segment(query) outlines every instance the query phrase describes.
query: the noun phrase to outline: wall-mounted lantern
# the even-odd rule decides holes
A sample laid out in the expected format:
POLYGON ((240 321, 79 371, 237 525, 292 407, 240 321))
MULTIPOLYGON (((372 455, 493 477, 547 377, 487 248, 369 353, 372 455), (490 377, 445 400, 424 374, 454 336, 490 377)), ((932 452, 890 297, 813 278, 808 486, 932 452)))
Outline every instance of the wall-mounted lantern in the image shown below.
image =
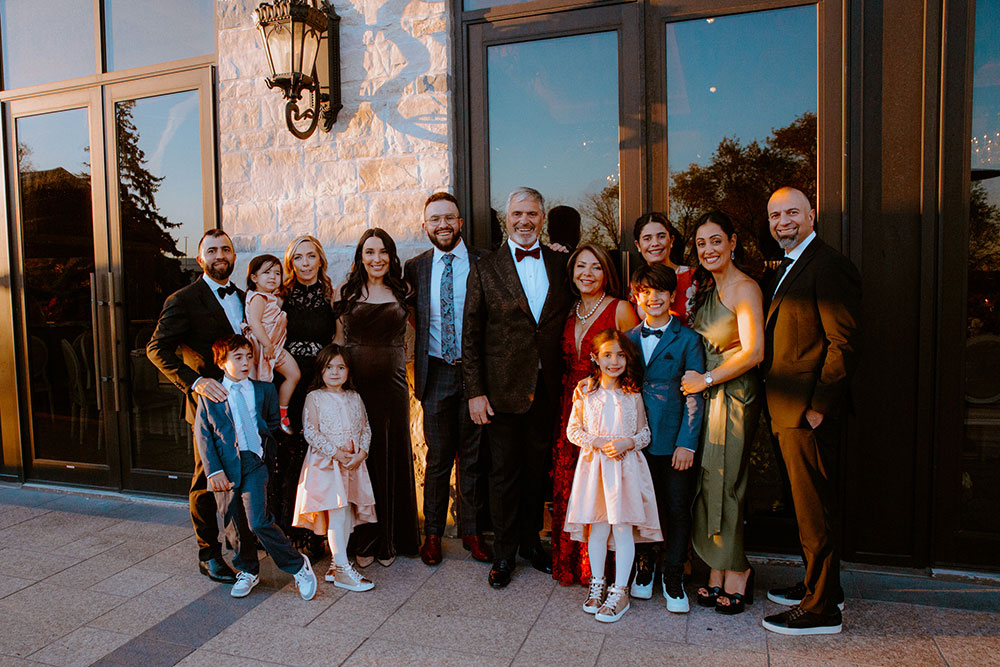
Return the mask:
POLYGON ((262 2, 254 12, 254 19, 263 39, 271 74, 265 81, 268 87, 280 89, 287 102, 285 110, 286 124, 292 134, 301 139, 310 138, 318 124, 324 132, 330 132, 341 108, 340 63, 340 18, 326 0, 283 0, 273 3, 262 2), (306 92, 311 96, 310 105, 302 111, 298 103, 306 92), (296 122, 307 120, 309 124, 300 129, 296 122))

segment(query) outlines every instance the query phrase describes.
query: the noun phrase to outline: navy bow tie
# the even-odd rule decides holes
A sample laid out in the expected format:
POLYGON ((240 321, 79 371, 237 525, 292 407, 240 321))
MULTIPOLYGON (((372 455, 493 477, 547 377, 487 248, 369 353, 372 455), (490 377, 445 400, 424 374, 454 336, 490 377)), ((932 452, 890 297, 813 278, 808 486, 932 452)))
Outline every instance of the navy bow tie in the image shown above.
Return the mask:
POLYGON ((653 329, 643 326, 641 329, 641 337, 645 338, 651 335, 661 339, 664 330, 661 329, 653 329))
POLYGON ((224 299, 227 295, 236 294, 237 292, 237 287, 231 282, 228 286, 224 287, 218 287, 217 291, 220 297, 224 299))

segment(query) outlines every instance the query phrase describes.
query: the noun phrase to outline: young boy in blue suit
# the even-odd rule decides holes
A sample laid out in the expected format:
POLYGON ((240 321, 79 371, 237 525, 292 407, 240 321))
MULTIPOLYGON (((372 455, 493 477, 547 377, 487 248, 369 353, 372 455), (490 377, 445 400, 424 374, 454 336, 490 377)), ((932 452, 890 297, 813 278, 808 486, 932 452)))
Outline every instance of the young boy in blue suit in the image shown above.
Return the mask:
POLYGON ((259 581, 259 563, 256 545, 257 539, 279 568, 293 575, 301 597, 309 601, 316 593, 317 583, 309 559, 298 552, 275 523, 266 506, 267 468, 264 461, 267 449, 274 446, 273 432, 279 428, 280 420, 277 394, 273 384, 248 379, 253 357, 251 342, 241 335, 232 335, 216 341, 212 348, 215 364, 225 372, 222 384, 228 393, 226 400, 217 403, 199 395, 194 424, 195 440, 206 471, 209 489, 216 493, 218 508, 225 508, 226 527, 236 526, 239 536, 233 565, 237 572, 237 580, 231 591, 232 597, 245 597, 259 581))
POLYGON ((705 371, 704 351, 700 336, 671 315, 669 308, 677 283, 676 273, 667 266, 654 264, 641 267, 632 274, 631 286, 645 320, 627 334, 639 351, 643 378, 642 393, 652 437, 650 445, 643 450, 651 472, 661 526, 665 539, 658 555, 653 544, 637 550, 636 573, 631 590, 632 597, 649 599, 652 595, 655 562, 660 559, 661 578, 667 611, 686 614, 690 607, 683 585, 683 569, 687 554, 691 528, 691 509, 696 480, 694 464, 699 442, 704 406, 703 395, 684 395, 679 383, 687 370, 705 371))

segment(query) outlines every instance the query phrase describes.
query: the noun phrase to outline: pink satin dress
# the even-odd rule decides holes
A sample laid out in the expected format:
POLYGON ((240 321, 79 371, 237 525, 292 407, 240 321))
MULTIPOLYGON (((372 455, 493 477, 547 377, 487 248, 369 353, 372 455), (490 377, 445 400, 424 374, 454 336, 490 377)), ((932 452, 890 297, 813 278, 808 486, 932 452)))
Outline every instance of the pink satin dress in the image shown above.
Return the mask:
POLYGON ((275 351, 275 357, 271 359, 265 359, 262 345, 247 325, 245 333, 253 346, 254 360, 249 377, 255 380, 269 382, 273 380, 273 369, 280 359, 288 353, 284 348, 287 330, 287 313, 282 310, 277 295, 250 290, 246 293, 245 307, 249 307, 252 301, 259 298, 265 299, 265 304, 261 319, 261 323, 275 351))

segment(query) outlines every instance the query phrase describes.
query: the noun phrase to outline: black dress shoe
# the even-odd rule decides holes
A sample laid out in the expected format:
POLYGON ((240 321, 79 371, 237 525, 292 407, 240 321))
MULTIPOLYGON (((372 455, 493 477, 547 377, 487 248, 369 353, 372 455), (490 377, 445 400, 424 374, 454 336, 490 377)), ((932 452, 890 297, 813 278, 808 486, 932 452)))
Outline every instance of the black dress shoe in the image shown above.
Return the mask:
POLYGON ((510 582, 515 567, 511 561, 503 560, 496 560, 493 564, 488 577, 489 584, 494 588, 500 589, 506 587, 510 582))
POLYGON ((530 562, 533 568, 541 572, 548 574, 552 573, 551 557, 540 545, 536 545, 521 551, 521 556, 530 562))
POLYGON ((202 574, 217 582, 228 584, 234 584, 236 581, 236 574, 230 566, 225 562, 221 556, 218 556, 209 560, 199 562, 199 569, 202 574))

